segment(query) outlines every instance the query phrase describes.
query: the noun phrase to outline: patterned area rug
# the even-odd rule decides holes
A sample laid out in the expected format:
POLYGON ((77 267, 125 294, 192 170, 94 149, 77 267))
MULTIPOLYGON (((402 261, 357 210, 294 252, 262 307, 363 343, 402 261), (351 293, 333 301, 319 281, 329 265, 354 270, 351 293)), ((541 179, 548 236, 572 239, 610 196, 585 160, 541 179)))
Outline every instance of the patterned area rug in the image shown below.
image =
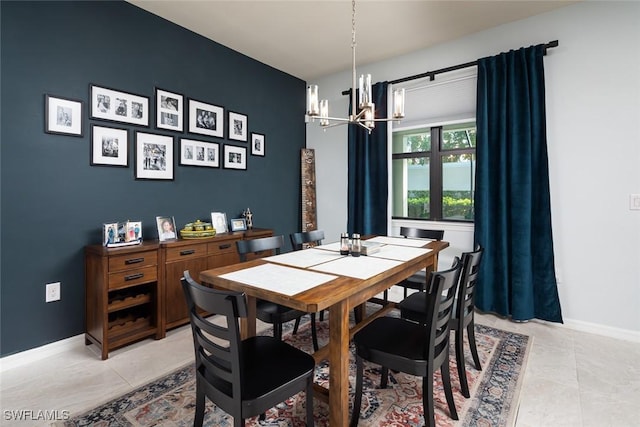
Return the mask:
MULTIPOLYGON (((487 427, 510 426, 514 424, 522 378, 531 341, 527 336, 476 324, 476 340, 483 371, 476 371, 466 343, 467 376, 472 397, 466 399, 461 395, 455 362, 452 334, 450 365, 452 385, 459 421, 450 419, 439 372, 434 376, 436 422, 437 426, 480 426, 487 427)), ((195 409, 195 391, 194 368, 190 365, 99 407, 59 424, 65 426, 145 427, 154 426, 192 426, 195 409)), ((421 378, 391 371, 387 389, 379 389, 380 371, 378 366, 365 364, 364 394, 359 426, 371 427, 394 426, 420 427, 424 425, 421 385, 421 378)), ((260 422, 257 418, 247 419, 246 427, 296 427, 305 425, 304 393, 300 393, 267 412, 265 422, 260 422)), ((233 425, 233 419, 207 400, 204 426, 226 427, 233 425)), ((296 335, 291 335, 292 321, 285 335, 285 341, 311 353, 310 323, 303 323, 296 335)), ((321 427, 328 426, 328 405, 316 400, 314 404, 315 426, 321 427)), ((317 366, 315 382, 327 386, 329 377, 329 365, 324 361, 317 366)), ((328 321, 318 322, 318 336, 321 346, 328 341, 328 321)), ((355 374, 355 363, 352 356, 350 370, 352 387, 355 374)))

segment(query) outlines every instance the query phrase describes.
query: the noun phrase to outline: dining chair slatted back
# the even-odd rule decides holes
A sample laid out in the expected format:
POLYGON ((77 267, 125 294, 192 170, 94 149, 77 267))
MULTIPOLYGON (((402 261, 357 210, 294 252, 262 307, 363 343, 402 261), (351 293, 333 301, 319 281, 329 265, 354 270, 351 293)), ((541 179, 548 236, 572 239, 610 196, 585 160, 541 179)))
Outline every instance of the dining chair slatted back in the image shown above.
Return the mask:
MULTIPOLYGON (((273 335, 275 338, 282 339, 283 327, 284 323, 301 318, 306 312, 301 311, 272 302, 260 299, 256 300, 256 317, 262 321, 273 325, 273 335)), ((270 251, 276 255, 281 253, 281 249, 284 245, 284 235, 235 241, 241 262, 246 262, 248 254, 270 251)), ((318 349, 315 313, 311 313, 311 323, 312 339, 314 351, 318 349)))
POLYGON ((290 236, 292 247, 294 251, 305 249, 305 245, 309 246, 310 245, 317 246, 321 244, 325 237, 323 230, 313 230, 311 231, 299 232, 291 233, 290 236))
MULTIPOLYGON (((464 334, 466 330, 475 368, 481 371, 481 365, 477 349, 474 330, 475 326, 474 319, 474 299, 476 282, 483 250, 479 245, 474 251, 461 254, 461 262, 462 266, 459 283, 457 285, 454 314, 449 323, 450 329, 454 331, 455 343, 455 355, 461 391, 465 397, 469 397, 470 393, 466 376, 466 369, 464 357, 464 334)), ((431 319, 431 313, 425 309, 426 294, 418 292, 409 296, 398 304, 401 313, 401 317, 413 321, 426 325, 431 319)))
POLYGON ((247 316, 246 294, 214 289, 200 285, 190 277, 189 272, 185 270, 181 283, 188 306, 194 344, 196 379, 196 411, 193 426, 203 426, 206 396, 217 406, 234 417, 234 427, 244 427, 244 419, 258 415, 264 420, 266 410, 275 406, 301 391, 306 391, 307 426, 313 426, 313 380, 315 364, 313 357, 302 351, 273 337, 257 336, 241 340, 238 320, 247 316), (216 315, 216 322, 202 316, 203 311, 211 315, 216 315))
POLYGON ((351 427, 357 426, 362 402, 364 360, 382 366, 381 388, 386 388, 390 369, 422 377, 424 414, 426 426, 435 427, 433 381, 434 370, 440 368, 444 390, 451 418, 457 421, 458 417, 452 393, 448 360, 450 331, 449 323, 454 311, 454 300, 460 273, 461 264, 457 256, 451 269, 431 274, 428 287, 423 294, 427 296, 424 309, 432 314, 427 324, 416 323, 406 319, 391 317, 377 318, 354 335, 353 341, 356 349, 356 386, 353 412, 350 423, 351 427))

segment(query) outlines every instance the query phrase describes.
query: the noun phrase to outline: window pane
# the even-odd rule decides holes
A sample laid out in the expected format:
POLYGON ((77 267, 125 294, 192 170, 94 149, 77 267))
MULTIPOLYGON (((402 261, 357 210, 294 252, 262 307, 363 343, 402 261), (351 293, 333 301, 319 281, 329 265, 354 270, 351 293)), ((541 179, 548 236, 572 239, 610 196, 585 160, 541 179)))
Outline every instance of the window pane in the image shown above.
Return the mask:
POLYGON ((443 219, 460 220, 473 220, 473 194, 475 190, 474 185, 475 165, 476 167, 475 154, 460 154, 458 155, 445 155, 442 157, 443 163, 443 219))
POLYGON ((430 183, 429 174, 429 161, 427 157, 419 157, 421 158, 403 159, 394 159, 392 162, 393 186, 392 194, 393 196, 392 211, 393 216, 412 218, 429 218, 430 211, 429 206, 429 187, 430 183))
POLYGON ((457 149, 466 149, 476 147, 476 133, 475 122, 467 123, 443 126, 442 134, 442 150, 457 149))
POLYGON ((393 137, 393 154, 401 153, 420 152, 425 152, 431 150, 431 136, 429 127, 424 129, 421 129, 408 131, 394 132, 393 137))

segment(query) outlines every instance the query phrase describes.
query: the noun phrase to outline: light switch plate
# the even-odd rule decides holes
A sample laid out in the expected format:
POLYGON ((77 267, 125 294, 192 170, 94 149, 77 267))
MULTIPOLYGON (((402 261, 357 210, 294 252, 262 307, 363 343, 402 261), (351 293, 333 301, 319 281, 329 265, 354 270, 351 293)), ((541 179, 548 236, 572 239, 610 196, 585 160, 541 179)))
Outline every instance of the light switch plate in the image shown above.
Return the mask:
POLYGON ((640 210, 640 194, 631 194, 629 198, 629 209, 632 210, 640 210))

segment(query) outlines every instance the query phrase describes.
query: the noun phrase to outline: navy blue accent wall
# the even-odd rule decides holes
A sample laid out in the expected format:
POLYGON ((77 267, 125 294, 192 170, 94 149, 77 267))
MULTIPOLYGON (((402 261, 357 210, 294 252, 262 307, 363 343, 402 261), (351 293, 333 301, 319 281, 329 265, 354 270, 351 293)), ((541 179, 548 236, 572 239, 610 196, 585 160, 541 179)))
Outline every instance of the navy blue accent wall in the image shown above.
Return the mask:
POLYGON ((158 238, 154 223, 155 215, 174 215, 178 228, 196 219, 210 219, 211 211, 224 211, 231 219, 250 206, 257 227, 272 228, 279 234, 287 234, 300 228, 300 149, 305 146, 304 104, 305 82, 261 63, 124 2, 1 2, 1 17, 1 312, 0 355, 7 355, 79 334, 84 331, 84 287, 83 246, 100 242, 102 223, 129 219, 143 221, 143 234, 148 238, 158 238), (155 86, 190 97, 248 115, 248 131, 266 134, 266 157, 248 157, 246 171, 179 166, 178 137, 239 145, 247 144, 186 133, 180 133, 155 129, 155 86), (150 128, 89 119, 89 87, 90 83, 150 97, 150 128), (137 130, 174 136, 175 181, 134 180, 134 135, 137 130), (90 123, 128 128, 130 164, 128 168, 90 166, 90 123), (83 100, 83 138, 44 133, 44 93, 83 100), (60 302, 45 303, 45 283, 62 282, 60 302))

